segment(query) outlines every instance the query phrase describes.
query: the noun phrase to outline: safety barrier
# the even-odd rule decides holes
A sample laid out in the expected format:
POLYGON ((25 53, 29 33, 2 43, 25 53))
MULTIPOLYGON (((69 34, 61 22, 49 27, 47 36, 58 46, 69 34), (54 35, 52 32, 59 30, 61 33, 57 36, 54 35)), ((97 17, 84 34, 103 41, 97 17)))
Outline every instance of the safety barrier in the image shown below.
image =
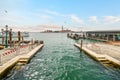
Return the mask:
POLYGON ((14 58, 16 54, 16 49, 11 49, 13 50, 8 50, 5 52, 0 54, 1 58, 0 59, 1 65, 12 58, 14 58))
POLYGON ((6 52, 0 53, 0 65, 2 65, 13 58, 19 55, 25 54, 32 50, 32 49, 38 45, 39 44, 30 44, 26 45, 22 45, 18 47, 11 49, 4 51, 6 52))

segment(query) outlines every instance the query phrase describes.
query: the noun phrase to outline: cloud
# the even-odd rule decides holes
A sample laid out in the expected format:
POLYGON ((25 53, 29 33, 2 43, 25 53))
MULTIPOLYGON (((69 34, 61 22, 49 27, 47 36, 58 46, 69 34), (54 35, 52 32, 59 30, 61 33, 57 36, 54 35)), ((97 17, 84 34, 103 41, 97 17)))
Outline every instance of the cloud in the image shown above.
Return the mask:
POLYGON ((2 11, 0 17, 0 21, 1 25, 3 23, 9 23, 13 24, 18 23, 21 21, 23 21, 27 19, 28 19, 28 17, 24 15, 20 14, 18 13, 20 12, 9 11, 8 10, 6 14, 4 11, 2 11))
POLYGON ((90 16, 89 19, 90 21, 98 23, 98 21, 97 16, 90 16))
POLYGON ((45 19, 53 18, 52 17, 52 16, 47 15, 43 14, 41 17, 45 19))
POLYGON ((44 19, 49 19, 53 17, 47 14, 35 13, 33 13, 33 17, 34 16, 44 19))
POLYGON ((65 17, 66 15, 60 13, 55 11, 45 10, 44 11, 44 12, 55 16, 60 16, 65 17))
POLYGON ((70 15, 70 18, 74 21, 78 23, 83 24, 84 22, 84 21, 75 15, 70 15))
POLYGON ((120 22, 120 16, 105 16, 104 19, 105 22, 113 23, 120 22))
POLYGON ((59 15, 59 13, 54 11, 46 10, 45 11, 46 13, 54 15, 59 15))

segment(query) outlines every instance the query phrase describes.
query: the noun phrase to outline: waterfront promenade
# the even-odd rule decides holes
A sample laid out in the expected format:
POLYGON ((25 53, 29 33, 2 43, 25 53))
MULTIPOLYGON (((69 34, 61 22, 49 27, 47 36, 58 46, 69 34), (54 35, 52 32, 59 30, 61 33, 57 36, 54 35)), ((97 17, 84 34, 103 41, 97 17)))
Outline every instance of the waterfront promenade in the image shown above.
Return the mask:
POLYGON ((39 41, 39 43, 30 44, 19 46, 15 48, 7 48, 0 51, 1 55, 0 53, 0 79, 6 74, 7 74, 9 70, 17 64, 19 65, 23 65, 29 62, 31 58, 35 55, 36 52, 41 49, 44 45, 42 42, 42 45, 39 41))
POLYGON ((115 66, 120 67, 120 46, 117 46, 105 43, 83 43, 82 48, 80 44, 75 44, 75 46, 76 46, 83 50, 87 53, 89 54, 87 55, 89 55, 98 61, 105 65, 107 64, 108 66, 112 64, 112 66, 115 66))

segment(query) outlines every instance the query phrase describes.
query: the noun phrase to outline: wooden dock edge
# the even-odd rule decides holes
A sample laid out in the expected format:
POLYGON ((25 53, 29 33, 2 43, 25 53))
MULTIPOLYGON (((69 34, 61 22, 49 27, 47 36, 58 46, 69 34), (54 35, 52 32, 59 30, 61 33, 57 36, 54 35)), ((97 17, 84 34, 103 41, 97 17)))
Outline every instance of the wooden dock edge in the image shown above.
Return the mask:
POLYGON ((80 44, 75 43, 74 46, 78 47, 80 50, 84 51, 84 52, 95 60, 99 62, 101 61, 98 59, 103 58, 109 61, 110 62, 116 67, 120 68, 120 61, 110 56, 102 54, 98 54, 82 46, 82 49, 80 45, 80 44))
POLYGON ((8 72, 22 59, 27 59, 25 60, 27 61, 22 64, 28 63, 33 56, 40 50, 41 50, 44 45, 45 44, 41 44, 28 53, 23 55, 20 55, 12 59, 1 66, 0 67, 0 80, 4 77, 5 77, 8 72))

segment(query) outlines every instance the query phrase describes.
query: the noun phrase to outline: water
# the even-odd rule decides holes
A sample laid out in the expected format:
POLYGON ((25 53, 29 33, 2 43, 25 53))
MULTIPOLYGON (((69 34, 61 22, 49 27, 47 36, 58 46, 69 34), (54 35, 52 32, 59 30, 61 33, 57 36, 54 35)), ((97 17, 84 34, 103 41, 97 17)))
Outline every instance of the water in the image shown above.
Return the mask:
POLYGON ((31 62, 21 69, 16 71, 17 70, 13 71, 13 75, 5 80, 120 80, 120 70, 110 67, 105 67, 99 63, 95 61, 88 56, 83 52, 81 52, 81 51, 72 45, 76 42, 78 42, 71 39, 67 38, 65 33, 44 33, 31 33, 30 36, 31 34, 30 40, 33 36, 34 39, 44 40, 45 45, 41 51, 37 53, 33 59, 32 58, 31 62))

